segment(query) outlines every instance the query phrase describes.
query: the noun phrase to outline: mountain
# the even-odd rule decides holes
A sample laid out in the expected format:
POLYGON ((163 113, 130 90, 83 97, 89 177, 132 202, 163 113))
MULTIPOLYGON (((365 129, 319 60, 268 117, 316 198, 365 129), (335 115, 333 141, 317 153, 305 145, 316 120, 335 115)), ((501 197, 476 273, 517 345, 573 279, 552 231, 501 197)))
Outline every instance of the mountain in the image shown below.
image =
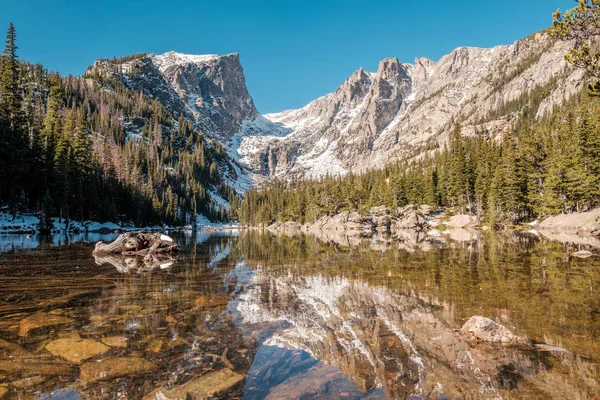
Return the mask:
POLYGON ((195 127, 208 135, 223 141, 239 130, 243 121, 256 119, 259 114, 246 87, 243 69, 240 63, 239 55, 235 53, 222 56, 214 55, 188 55, 171 51, 163 54, 143 56, 119 63, 116 70, 107 68, 111 60, 100 60, 95 62, 92 71, 98 70, 110 75, 117 75, 124 86, 129 89, 142 92, 148 98, 155 99, 178 115, 183 115, 195 124, 195 127))
MULTIPOLYGON (((380 168, 392 161, 414 157, 443 146, 456 123, 462 124, 463 134, 470 135, 483 130, 493 137, 509 131, 526 113, 540 117, 582 89, 583 73, 568 66, 564 58, 571 44, 556 40, 541 32, 509 45, 486 48, 459 47, 436 62, 425 58, 417 58, 412 64, 400 62, 397 58, 387 58, 381 61, 376 72, 368 72, 361 68, 355 72, 334 92, 319 98, 299 109, 261 116, 246 86, 244 73, 238 54, 220 55, 189 55, 173 52, 145 55, 126 60, 108 74, 118 78, 129 90, 138 91, 192 122, 196 128, 224 146, 240 168, 239 172, 247 183, 266 177, 301 178, 314 178, 326 175, 343 175, 350 171, 361 172, 371 168, 380 168)), ((93 69, 107 71, 103 61, 97 61, 93 69)))
POLYGON ((373 73, 360 69, 354 73, 334 92, 314 100, 302 108, 263 116, 273 124, 261 122, 262 127, 278 127, 272 135, 264 134, 265 128, 256 129, 260 134, 254 135, 251 129, 245 129, 236 136, 229 147, 255 171, 272 176, 287 177, 319 177, 327 174, 342 175, 350 171, 358 172, 383 166, 393 160, 415 156, 444 145, 456 122, 462 124, 464 134, 470 135, 478 131, 488 131, 492 137, 508 131, 525 111, 540 117, 582 89, 583 77, 582 72, 571 68, 563 59, 571 44, 552 39, 546 33, 538 33, 510 45, 487 48, 460 47, 435 62, 425 58, 416 59, 413 64, 401 63, 397 58, 388 58, 381 61, 377 71, 373 73))

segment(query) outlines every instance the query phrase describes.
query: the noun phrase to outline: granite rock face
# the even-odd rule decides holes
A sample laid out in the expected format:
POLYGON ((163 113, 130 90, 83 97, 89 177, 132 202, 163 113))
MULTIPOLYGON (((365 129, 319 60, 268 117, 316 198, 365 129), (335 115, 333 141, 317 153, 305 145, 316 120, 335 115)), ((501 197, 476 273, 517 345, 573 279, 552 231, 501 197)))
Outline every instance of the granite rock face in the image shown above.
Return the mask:
POLYGON ((546 93, 537 109, 531 110, 539 118, 582 89, 584 82, 582 72, 571 68, 564 60, 564 54, 568 51, 569 43, 555 41, 544 33, 537 33, 510 45, 482 48, 460 47, 436 62, 424 58, 416 59, 413 64, 403 63, 393 57, 380 62, 377 72, 373 73, 360 69, 350 76, 336 91, 315 100, 300 109, 265 115, 270 121, 291 132, 282 136, 256 136, 245 134, 236 149, 243 149, 251 142, 252 152, 247 152, 241 157, 250 165, 257 165, 268 144, 269 152, 285 151, 288 156, 283 164, 272 165, 267 174, 282 177, 318 178, 328 173, 334 175, 381 167, 393 160, 411 158, 444 145, 456 121, 462 125, 464 134, 471 135, 478 131, 487 131, 490 137, 498 137, 509 130, 519 116, 519 112, 508 112, 504 105, 528 96, 536 89, 544 89, 546 93))
MULTIPOLYGON (((246 86, 244 73, 238 53, 223 55, 188 55, 171 51, 160 55, 153 54, 121 64, 120 69, 115 75, 119 77, 124 86, 131 90, 140 91, 149 98, 157 99, 161 103, 194 123, 198 129, 214 138, 224 141, 239 130, 243 121, 256 119, 259 115, 246 86)), ((95 70, 108 73, 106 63, 98 60, 94 66, 95 70)))

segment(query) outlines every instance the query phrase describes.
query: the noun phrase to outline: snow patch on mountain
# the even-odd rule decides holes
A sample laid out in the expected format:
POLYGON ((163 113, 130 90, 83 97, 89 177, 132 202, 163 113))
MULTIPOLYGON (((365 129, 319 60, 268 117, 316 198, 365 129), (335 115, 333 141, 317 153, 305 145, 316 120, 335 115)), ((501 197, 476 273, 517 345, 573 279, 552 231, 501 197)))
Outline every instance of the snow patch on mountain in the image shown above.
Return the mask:
POLYGON ((164 73, 166 69, 175 65, 197 64, 201 64, 216 59, 220 56, 216 54, 199 55, 195 55, 179 53, 174 51, 170 51, 163 54, 158 55, 154 55, 152 58, 154 64, 158 67, 160 71, 164 73))

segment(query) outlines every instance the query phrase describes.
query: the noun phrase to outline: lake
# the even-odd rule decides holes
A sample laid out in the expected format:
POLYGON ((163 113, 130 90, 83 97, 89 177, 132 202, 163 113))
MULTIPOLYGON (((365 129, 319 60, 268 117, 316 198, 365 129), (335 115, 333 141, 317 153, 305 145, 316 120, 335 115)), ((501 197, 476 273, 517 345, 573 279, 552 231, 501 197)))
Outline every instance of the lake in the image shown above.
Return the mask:
POLYGON ((544 240, 539 235, 460 232, 434 237, 408 233, 398 240, 383 236, 369 237, 278 235, 255 231, 171 233, 182 249, 174 258, 147 263, 135 258, 110 257, 95 259, 92 255, 95 240, 113 240, 117 235, 66 237, 0 236, 0 398, 81 399, 239 398, 244 399, 584 399, 600 397, 600 258, 573 258, 572 253, 585 247, 544 240), (526 341, 516 344, 491 343, 467 337, 459 330, 472 315, 492 318, 526 341))

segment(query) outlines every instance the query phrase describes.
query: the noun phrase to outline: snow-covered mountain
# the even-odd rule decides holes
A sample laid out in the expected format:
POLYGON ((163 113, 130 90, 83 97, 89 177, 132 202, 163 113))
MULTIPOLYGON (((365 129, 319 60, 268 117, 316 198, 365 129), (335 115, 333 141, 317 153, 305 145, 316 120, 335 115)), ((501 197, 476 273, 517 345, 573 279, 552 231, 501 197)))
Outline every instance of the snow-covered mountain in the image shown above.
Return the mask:
POLYGON ((402 63, 396 58, 383 59, 375 73, 367 72, 361 68, 353 74, 334 92, 314 100, 302 108, 263 116, 277 125, 278 133, 274 135, 253 135, 249 128, 237 134, 234 149, 253 170, 272 175, 291 177, 317 177, 327 174, 344 174, 350 171, 359 172, 369 168, 381 167, 390 161, 420 154, 441 145, 447 138, 455 122, 459 122, 466 134, 473 134, 476 130, 487 131, 493 136, 509 130, 517 116, 515 112, 509 113, 511 102, 530 103, 539 117, 582 89, 582 72, 571 69, 563 58, 570 44, 555 41, 542 32, 509 45, 486 48, 461 47, 444 56, 437 62, 424 58, 416 59, 413 64, 402 63), (540 104, 533 104, 535 95, 541 98, 540 104))
POLYGON ((124 85, 157 100, 190 120, 204 133, 220 142, 243 168, 239 171, 250 179, 264 177, 302 178, 361 171, 382 166, 391 161, 419 155, 443 145, 456 122, 462 124, 464 133, 472 134, 476 131, 487 131, 493 136, 509 130, 518 116, 513 104, 528 104, 539 117, 583 88, 583 72, 571 68, 563 59, 570 44, 554 40, 544 33, 538 33, 510 45, 487 48, 460 47, 436 62, 425 58, 416 59, 413 64, 403 63, 396 58, 388 58, 381 61, 376 73, 358 69, 334 92, 314 100, 300 109, 284 111, 276 114, 260 115, 246 86, 244 74, 238 54, 218 55, 188 55, 172 52, 135 58, 122 64, 117 74, 124 85))

